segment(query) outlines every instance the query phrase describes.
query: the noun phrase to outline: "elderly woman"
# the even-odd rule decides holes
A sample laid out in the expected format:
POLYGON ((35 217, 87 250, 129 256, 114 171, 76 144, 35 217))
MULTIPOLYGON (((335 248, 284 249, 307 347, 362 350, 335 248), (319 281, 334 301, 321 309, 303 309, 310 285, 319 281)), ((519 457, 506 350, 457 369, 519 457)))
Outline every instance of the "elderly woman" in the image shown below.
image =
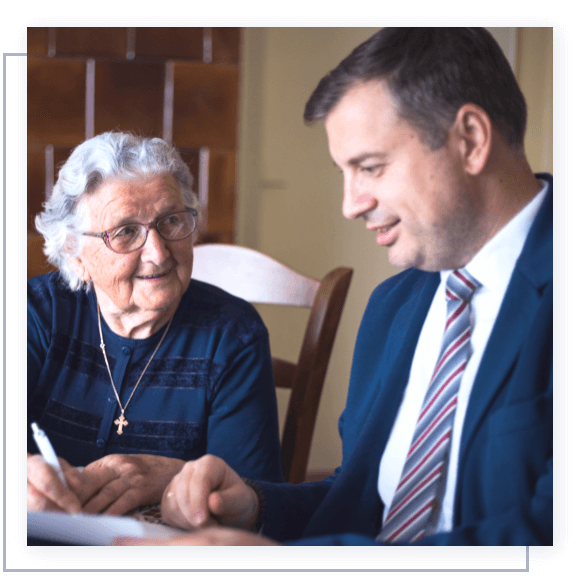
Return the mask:
POLYGON ((137 507, 159 501, 165 487, 186 462, 208 453, 220 456, 242 476, 275 481, 282 480, 276 404, 267 330, 251 305, 215 287, 191 279, 192 253, 197 217, 192 175, 176 151, 161 139, 145 139, 122 133, 105 133, 78 145, 62 168, 55 187, 35 225, 45 237, 45 254, 58 271, 31 279, 28 284, 28 422, 36 421, 49 437, 62 464, 68 485, 63 485, 52 468, 42 460, 28 431, 28 508, 120 514, 137 507))

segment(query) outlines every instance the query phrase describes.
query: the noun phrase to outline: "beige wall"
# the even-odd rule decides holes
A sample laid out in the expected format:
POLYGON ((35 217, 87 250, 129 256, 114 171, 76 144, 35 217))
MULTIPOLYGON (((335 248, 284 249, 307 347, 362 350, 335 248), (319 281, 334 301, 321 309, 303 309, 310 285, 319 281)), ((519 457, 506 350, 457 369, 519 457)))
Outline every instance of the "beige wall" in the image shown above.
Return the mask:
MULTIPOLYGON (((370 294, 377 284, 398 271, 387 263, 385 249, 375 246, 373 235, 366 231, 361 222, 347 222, 341 215, 341 178, 328 154, 325 132, 320 124, 306 128, 302 119, 305 102, 323 75, 330 70, 358 44, 373 34, 378 28, 258 28, 244 30, 238 181, 237 243, 258 249, 311 276, 321 277, 330 270, 341 265, 354 268, 354 276, 336 340, 321 402, 310 460, 309 469, 330 469, 338 465, 341 457, 341 447, 337 431, 337 421, 345 403, 353 348, 360 320, 370 294)), ((528 154, 534 170, 552 170, 551 119, 551 29, 500 29, 491 29, 517 71, 529 104, 528 154)), ((297 354, 306 317, 279 308, 259 307, 271 334, 271 346, 274 354, 291 359, 297 354)), ((286 402, 286 396, 279 396, 281 414, 286 402)))

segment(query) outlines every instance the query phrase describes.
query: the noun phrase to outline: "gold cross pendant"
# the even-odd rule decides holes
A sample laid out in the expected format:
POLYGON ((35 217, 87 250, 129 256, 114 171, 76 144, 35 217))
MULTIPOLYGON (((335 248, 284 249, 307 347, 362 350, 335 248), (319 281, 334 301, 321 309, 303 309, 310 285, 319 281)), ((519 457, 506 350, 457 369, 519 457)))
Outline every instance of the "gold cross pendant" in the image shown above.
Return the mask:
POLYGON ((122 412, 119 418, 113 422, 118 426, 117 434, 120 435, 123 433, 123 426, 127 426, 128 425, 128 421, 124 418, 124 413, 122 412))

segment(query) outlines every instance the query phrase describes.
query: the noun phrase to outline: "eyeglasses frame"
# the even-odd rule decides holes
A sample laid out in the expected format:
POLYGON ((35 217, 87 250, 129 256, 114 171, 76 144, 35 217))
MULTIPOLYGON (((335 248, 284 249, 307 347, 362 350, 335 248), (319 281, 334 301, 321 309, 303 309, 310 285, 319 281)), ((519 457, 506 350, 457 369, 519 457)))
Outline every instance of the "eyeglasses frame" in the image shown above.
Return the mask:
POLYGON ((82 232, 81 234, 85 236, 89 236, 98 238, 102 238, 106 246, 115 253, 120 254, 124 254, 131 253, 140 249, 144 246, 148 238, 148 232, 154 228, 164 241, 178 241, 189 237, 197 228, 199 215, 197 209, 188 209, 181 211, 174 211, 157 218, 149 223, 133 222, 113 227, 100 233, 88 232, 82 232), (124 225, 139 225, 147 228, 143 243, 138 247, 126 252, 120 252, 113 249, 110 244, 109 233, 113 230, 123 226, 124 225), (159 230, 157 224, 162 220, 173 214, 189 213, 193 215, 195 219, 195 226, 193 231, 182 237, 174 239, 168 239, 163 236, 159 230))

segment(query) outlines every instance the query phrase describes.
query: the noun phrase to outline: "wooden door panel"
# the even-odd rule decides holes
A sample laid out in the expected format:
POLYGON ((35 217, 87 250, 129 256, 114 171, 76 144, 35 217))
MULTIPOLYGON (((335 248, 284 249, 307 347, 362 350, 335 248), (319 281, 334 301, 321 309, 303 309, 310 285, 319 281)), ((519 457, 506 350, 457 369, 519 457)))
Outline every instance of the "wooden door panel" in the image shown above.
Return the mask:
POLYGON ((239 64, 240 58, 240 45, 241 39, 240 28, 218 27, 212 29, 212 63, 239 64))
POLYGON ((137 57, 144 56, 152 56, 163 57, 167 59, 186 59, 200 61, 203 59, 203 28, 140 27, 136 29, 136 36, 135 53, 137 57))
POLYGON ((182 158, 186 163, 189 167, 191 172, 194 179, 194 188, 197 194, 199 183, 199 161, 200 149, 195 148, 193 149, 182 149, 178 149, 182 158))
POLYGON ((207 147, 221 149, 236 150, 238 97, 238 67, 226 65, 213 65, 198 63, 176 62, 174 67, 173 140, 180 147, 207 147))
POLYGON ((145 136, 161 137, 163 129, 163 106, 165 71, 163 64, 140 64, 128 62, 101 62, 95 64, 95 134, 113 130, 132 131, 145 136))
POLYGON ((34 218, 42 209, 42 204, 45 199, 46 176, 45 157, 45 147, 33 144, 28 144, 27 149, 27 188, 28 192, 27 199, 27 232, 35 232, 34 218))
POLYGON ((209 158, 209 189, 215 193, 208 199, 208 210, 207 231, 211 233, 229 233, 235 231, 235 190, 236 168, 236 156, 234 152, 220 152, 211 150, 209 158))
POLYGON ((108 57, 126 58, 127 48, 127 29, 122 27, 82 27, 60 27, 55 29, 55 56, 67 56, 108 57))
POLYGON ((73 147, 60 147, 44 146, 29 142, 27 146, 27 232, 33 234, 37 232, 34 223, 34 218, 42 209, 42 205, 46 199, 47 192, 51 190, 57 178, 59 169, 67 159, 72 151, 73 147))
POLYGON ((48 52, 48 29, 39 27, 27 27, 27 56, 39 55, 46 56, 48 52))
POLYGON ((84 60, 75 59, 59 60, 42 59, 33 57, 27 60, 27 134, 29 142, 69 146, 78 144, 85 139, 85 102, 86 64, 84 60))

